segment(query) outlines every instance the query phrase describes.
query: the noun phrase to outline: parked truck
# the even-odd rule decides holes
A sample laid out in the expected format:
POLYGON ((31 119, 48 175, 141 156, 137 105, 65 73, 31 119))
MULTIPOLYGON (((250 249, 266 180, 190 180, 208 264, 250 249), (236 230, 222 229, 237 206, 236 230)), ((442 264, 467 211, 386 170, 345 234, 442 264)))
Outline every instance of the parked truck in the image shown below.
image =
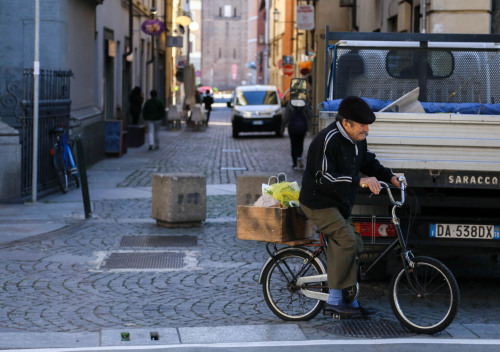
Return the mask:
MULTIPOLYGON (((404 229, 410 224, 409 243, 418 250, 445 255, 476 254, 497 255, 500 251, 500 44, 500 35, 470 35, 331 32, 326 30, 328 81, 325 86, 325 101, 320 104, 319 129, 323 128, 335 120, 336 110, 342 98, 349 95, 362 96, 376 112, 376 122, 371 126, 367 144, 383 165, 392 168, 396 174, 405 174, 414 197, 403 222, 404 229)), ((368 255, 377 253, 393 240, 394 232, 388 219, 390 210, 383 196, 371 196, 368 191, 360 189, 353 212, 353 218, 358 231, 362 234, 368 255)))

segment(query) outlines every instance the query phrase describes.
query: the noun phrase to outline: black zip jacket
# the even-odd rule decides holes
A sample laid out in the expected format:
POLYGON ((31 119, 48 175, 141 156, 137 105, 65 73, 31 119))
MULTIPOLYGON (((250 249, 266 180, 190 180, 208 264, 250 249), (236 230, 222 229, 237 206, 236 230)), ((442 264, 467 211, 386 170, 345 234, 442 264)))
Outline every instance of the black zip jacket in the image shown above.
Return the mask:
POLYGON ((322 209, 336 206, 346 219, 350 216, 354 202, 356 190, 360 181, 360 172, 367 176, 375 177, 380 180, 389 183, 393 175, 391 170, 382 166, 376 158, 375 154, 368 150, 366 140, 355 142, 348 136, 340 122, 334 122, 319 132, 310 145, 308 152, 306 169, 303 176, 299 202, 312 209, 322 209))

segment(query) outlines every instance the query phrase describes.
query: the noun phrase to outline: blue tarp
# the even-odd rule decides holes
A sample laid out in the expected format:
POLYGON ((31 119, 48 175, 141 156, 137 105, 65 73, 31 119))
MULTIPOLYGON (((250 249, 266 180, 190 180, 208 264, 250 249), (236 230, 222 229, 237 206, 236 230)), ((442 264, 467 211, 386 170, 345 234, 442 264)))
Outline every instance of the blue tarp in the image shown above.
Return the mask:
MULTIPOLYGON (((496 115, 500 115, 500 104, 490 104, 468 103, 444 103, 422 102, 421 103, 424 109, 428 113, 444 113, 467 114, 496 115)), ((363 98, 375 113, 391 103, 393 102, 369 98, 363 98)), ((340 98, 335 100, 328 100, 320 103, 319 108, 322 111, 337 111, 341 100, 340 98)))

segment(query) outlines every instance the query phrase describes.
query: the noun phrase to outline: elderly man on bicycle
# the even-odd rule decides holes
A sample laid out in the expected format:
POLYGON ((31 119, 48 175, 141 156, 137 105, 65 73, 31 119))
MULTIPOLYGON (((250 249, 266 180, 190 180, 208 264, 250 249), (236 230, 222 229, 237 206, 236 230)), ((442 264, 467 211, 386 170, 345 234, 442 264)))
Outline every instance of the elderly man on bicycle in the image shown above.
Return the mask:
POLYGON ((354 95, 343 98, 339 106, 336 121, 318 133, 310 145, 299 200, 302 209, 307 216, 328 239, 327 258, 327 271, 329 294, 323 313, 327 315, 337 314, 342 315, 368 315, 376 313, 376 309, 366 308, 357 301, 343 298, 343 294, 357 285, 358 256, 362 251, 362 242, 360 234, 356 232, 350 219, 356 191, 358 187, 367 187, 375 194, 379 194, 381 187, 377 179, 401 187, 400 183, 391 170, 382 166, 373 153, 368 150, 366 139, 370 126, 375 120, 375 114, 364 100, 354 95))

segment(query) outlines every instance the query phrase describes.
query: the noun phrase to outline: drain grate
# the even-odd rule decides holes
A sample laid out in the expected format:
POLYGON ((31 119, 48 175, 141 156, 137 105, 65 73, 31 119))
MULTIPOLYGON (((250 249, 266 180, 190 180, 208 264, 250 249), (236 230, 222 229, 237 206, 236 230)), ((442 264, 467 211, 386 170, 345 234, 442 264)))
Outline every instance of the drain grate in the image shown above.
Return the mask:
POLYGON ((384 290, 378 287, 371 286, 362 284, 360 284, 360 290, 359 297, 360 297, 362 301, 364 297, 366 299, 371 299, 383 297, 385 295, 384 290))
POLYGON ((121 238, 120 247, 150 247, 154 248, 165 247, 193 247, 197 246, 197 236, 125 236, 121 238))
POLYGON ((105 260, 102 266, 103 269, 176 269, 184 267, 184 261, 185 253, 181 252, 116 252, 110 254, 105 260))
POLYGON ((340 325, 335 328, 335 333, 341 335, 362 338, 391 338, 402 337, 411 335, 413 334, 398 322, 380 321, 362 321, 350 320, 348 321, 342 321, 340 325))

